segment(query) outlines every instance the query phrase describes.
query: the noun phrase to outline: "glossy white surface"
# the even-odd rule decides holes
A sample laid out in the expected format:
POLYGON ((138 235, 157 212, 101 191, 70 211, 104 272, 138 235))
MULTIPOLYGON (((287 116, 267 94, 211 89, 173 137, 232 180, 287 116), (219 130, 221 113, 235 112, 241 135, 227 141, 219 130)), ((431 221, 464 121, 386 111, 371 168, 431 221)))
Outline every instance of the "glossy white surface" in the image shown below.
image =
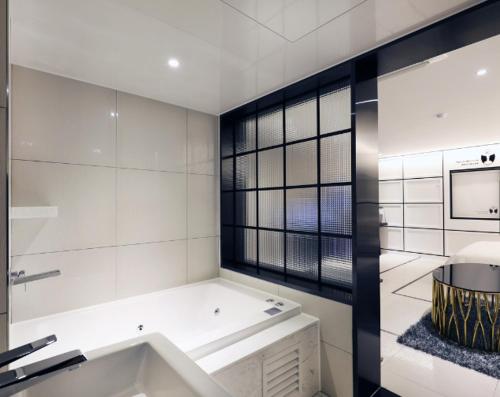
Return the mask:
POLYGON ((197 359, 300 313, 300 305, 290 301, 220 279, 214 279, 209 281, 170 289, 91 307, 17 323, 11 325, 10 347, 14 347, 53 333, 58 336, 58 342, 24 359, 19 363, 30 362, 68 350, 79 348, 84 352, 126 340, 144 333, 159 332, 192 358, 197 359), (284 303, 279 314, 271 316, 263 311, 275 306, 265 301, 269 296, 284 303), (138 330, 138 324, 143 324, 143 331, 138 330))
POLYGON ((405 179, 415 178, 434 177, 442 176, 443 170, 442 152, 436 152, 426 153, 410 156, 405 156, 403 162, 404 171, 403 171, 405 179))
POLYGON ((48 0, 41 3, 36 0, 17 0, 12 4, 11 61, 15 63, 64 75, 210 113, 220 113, 346 59, 478 2, 478 0, 399 0, 395 2, 390 0, 296 1, 229 1, 210 0, 160 1, 108 0, 104 1, 48 0), (180 60, 180 67, 172 69, 165 64, 172 56, 180 60), (339 15, 356 4, 360 5, 345 14, 339 15), (331 40, 337 36, 343 40, 331 40))
POLYGON ((384 204, 387 203, 403 203, 403 181, 379 181, 379 202, 384 204))
POLYGON ((59 210, 58 218, 12 220, 11 255, 18 255, 110 246, 114 245, 115 237, 115 171, 108 167, 83 166, 52 163, 12 160, 12 206, 44 205, 57 206, 59 210))
POLYGON ((443 227, 443 204, 404 204, 404 226, 407 227, 427 228, 442 229, 443 227))
POLYGON ((116 130, 116 98, 113 90, 17 66, 12 66, 12 116, 14 132, 12 136, 12 158, 16 159, 48 161, 66 163, 113 166, 115 162, 116 130))
POLYGON ((229 397, 228 393, 204 372, 181 351, 167 339, 159 334, 152 334, 147 336, 136 338, 104 348, 95 350, 87 353, 88 360, 75 370, 64 372, 21 393, 14 395, 20 397, 65 397, 69 395, 76 397, 116 397, 161 396, 194 397, 198 396, 209 397, 229 397))
POLYGON ((453 255, 466 246, 475 242, 482 241, 500 241, 500 234, 495 233, 468 232, 445 230, 445 255, 449 256, 453 255))
POLYGON ((117 134, 118 138, 117 147, 117 167, 132 168, 162 171, 182 172, 186 170, 187 136, 187 110, 161 102, 133 95, 117 92, 117 107, 118 115, 117 134))
POLYGON ((427 229, 420 229, 404 228, 404 246, 405 251, 438 255, 444 255, 443 230, 427 229))
POLYGON ((126 246, 117 247, 116 282, 116 294, 118 299, 174 287, 187 283, 187 240, 178 240, 158 243, 135 244, 126 246))
POLYGON ((17 266, 20 262, 29 275, 56 266, 62 271, 62 276, 34 282, 14 289, 12 304, 15 322, 174 286, 217 276, 217 178, 216 174, 217 118, 210 115, 72 80, 14 66, 13 94, 18 103, 12 121, 12 143, 32 142, 27 150, 14 150, 24 159, 12 161, 12 206, 18 210, 22 208, 31 219, 12 219, 12 262, 17 266), (42 210, 58 211, 57 217, 40 217, 42 210), (187 231, 194 238, 210 238, 191 242, 187 231))
POLYGON ((404 250, 404 228, 389 227, 380 227, 379 234, 380 232, 380 247, 383 249, 404 250))
POLYGON ((404 214, 403 204, 380 204, 379 207, 384 216, 384 220, 387 224, 387 226, 393 226, 402 227, 404 222, 404 218, 403 214, 404 214))
POLYGON ((50 206, 36 207, 29 207, 10 207, 10 219, 24 219, 47 218, 56 218, 58 215, 58 207, 50 206))
POLYGON ((187 202, 186 175, 178 173, 154 172, 150 171, 117 169, 117 243, 121 245, 145 242, 155 242, 186 238, 187 234, 186 218, 187 202))
MULTIPOLYGON (((500 92, 498 88, 500 84, 500 59, 496 55, 500 48, 500 35, 448 53, 446 59, 425 66, 417 67, 380 79, 378 88, 379 100, 379 149, 382 155, 398 155, 471 146, 499 142, 498 129, 500 122, 500 116, 495 105, 500 99, 500 92), (484 67, 490 71, 486 76, 478 77, 475 71, 484 67), (437 113, 447 113, 447 117, 437 118, 437 113)), ((425 2, 426 7, 430 6, 429 2, 425 2)))
POLYGON ((429 179, 424 179, 404 180, 404 199, 405 203, 438 203, 443 201, 443 197, 442 178, 427 178, 429 179))
POLYGON ((379 180, 403 179, 403 157, 393 157, 391 158, 383 158, 379 160, 379 180))

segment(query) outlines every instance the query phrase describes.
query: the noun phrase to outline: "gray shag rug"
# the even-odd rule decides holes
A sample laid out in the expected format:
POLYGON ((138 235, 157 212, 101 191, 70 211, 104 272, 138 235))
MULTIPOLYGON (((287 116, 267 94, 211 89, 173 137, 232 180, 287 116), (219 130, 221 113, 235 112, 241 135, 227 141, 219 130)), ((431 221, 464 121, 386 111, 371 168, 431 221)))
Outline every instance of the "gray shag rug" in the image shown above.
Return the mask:
POLYGON ((417 323, 413 325, 402 335, 398 337, 397 342, 410 347, 454 363, 461 366, 477 371, 495 378, 500 379, 500 353, 491 353, 464 347, 459 345, 455 342, 442 338, 433 326, 430 312, 421 318, 417 323))

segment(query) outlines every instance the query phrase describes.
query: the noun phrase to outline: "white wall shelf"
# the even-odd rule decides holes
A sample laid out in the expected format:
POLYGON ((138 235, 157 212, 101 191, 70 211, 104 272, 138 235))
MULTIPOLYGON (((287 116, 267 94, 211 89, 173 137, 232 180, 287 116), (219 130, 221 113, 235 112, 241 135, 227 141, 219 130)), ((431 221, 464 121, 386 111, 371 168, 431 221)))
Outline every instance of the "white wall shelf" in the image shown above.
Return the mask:
POLYGON ((29 207, 10 207, 10 219, 25 219, 48 218, 56 218, 58 215, 58 206, 37 206, 29 207))

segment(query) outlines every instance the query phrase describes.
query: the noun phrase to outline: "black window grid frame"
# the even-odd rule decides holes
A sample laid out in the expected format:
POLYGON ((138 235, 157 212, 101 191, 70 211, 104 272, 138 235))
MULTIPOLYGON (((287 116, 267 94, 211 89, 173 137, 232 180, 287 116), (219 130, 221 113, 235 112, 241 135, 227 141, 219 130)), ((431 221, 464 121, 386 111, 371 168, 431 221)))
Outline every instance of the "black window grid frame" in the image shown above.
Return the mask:
MULTIPOLYGON (((233 223, 229 224, 220 221, 222 239, 225 230, 231 232, 232 251, 231 260, 221 255, 221 267, 289 287, 329 298, 338 301, 352 304, 352 286, 340 282, 336 283, 331 280, 322 280, 322 238, 326 237, 353 240, 353 234, 340 234, 324 232, 321 227, 322 220, 321 213, 321 188, 332 186, 351 186, 351 211, 354 211, 354 160, 355 134, 354 119, 352 107, 352 83, 349 77, 345 77, 334 82, 330 82, 286 100, 282 100, 279 105, 275 104, 259 109, 238 118, 234 118, 229 121, 232 139, 232 153, 228 155, 223 155, 220 149, 221 201, 222 208, 222 193, 232 193, 233 223), (350 149, 351 163, 350 182, 321 183, 321 139, 350 133, 351 151, 350 149), (295 234, 313 236, 317 238, 317 255, 318 261, 317 280, 313 282, 307 278, 292 274, 287 271, 287 234, 295 234), (321 93, 329 87, 348 88, 351 92, 351 107, 350 128, 321 133, 321 122, 320 101, 321 93), (286 193, 289 189, 317 188, 317 232, 292 229, 287 227, 287 204, 286 193), (296 185, 288 185, 286 168, 287 160, 287 147, 306 142, 316 142, 316 183, 296 185), (315 97, 316 107, 316 135, 287 142, 286 125, 286 108, 289 103, 305 97, 315 97), (259 191, 283 190, 283 228, 267 228, 259 225, 259 191), (283 233, 283 272, 267 267, 260 267, 259 230, 283 233), (283 171, 283 186, 259 187, 259 153, 282 147, 283 171), (282 143, 259 148, 259 114, 280 109, 282 118, 282 143), (236 192, 256 192, 256 226, 251 226, 236 224, 236 196, 236 192), (256 263, 241 262, 237 260, 235 238, 237 229, 256 230, 256 263), (236 158, 255 153, 255 188, 236 189, 236 158), (255 149, 240 152, 236 152, 236 122, 254 118, 255 124, 255 149), (222 160, 232 160, 232 189, 222 189, 222 160)), ((353 267, 354 255, 351 251, 351 264, 353 267)))

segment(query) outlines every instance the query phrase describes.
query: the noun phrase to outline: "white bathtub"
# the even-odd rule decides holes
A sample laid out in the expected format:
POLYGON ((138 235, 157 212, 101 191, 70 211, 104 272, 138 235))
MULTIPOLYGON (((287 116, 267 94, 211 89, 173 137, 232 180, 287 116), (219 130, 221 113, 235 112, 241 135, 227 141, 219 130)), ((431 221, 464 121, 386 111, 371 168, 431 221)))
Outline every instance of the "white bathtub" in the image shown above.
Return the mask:
POLYGON ((90 351, 146 334, 156 332, 164 335, 179 348, 195 360, 221 349, 271 326, 299 314, 301 309, 299 304, 221 279, 215 279, 204 282, 197 283, 82 309, 48 316, 12 324, 10 328, 10 349, 51 334, 57 334, 58 342, 17 362, 15 366, 38 360, 55 354, 74 349, 80 349, 84 352, 90 351), (264 311, 273 308, 280 309, 277 314, 269 314, 264 311), (278 301, 284 305, 277 306, 278 301))

